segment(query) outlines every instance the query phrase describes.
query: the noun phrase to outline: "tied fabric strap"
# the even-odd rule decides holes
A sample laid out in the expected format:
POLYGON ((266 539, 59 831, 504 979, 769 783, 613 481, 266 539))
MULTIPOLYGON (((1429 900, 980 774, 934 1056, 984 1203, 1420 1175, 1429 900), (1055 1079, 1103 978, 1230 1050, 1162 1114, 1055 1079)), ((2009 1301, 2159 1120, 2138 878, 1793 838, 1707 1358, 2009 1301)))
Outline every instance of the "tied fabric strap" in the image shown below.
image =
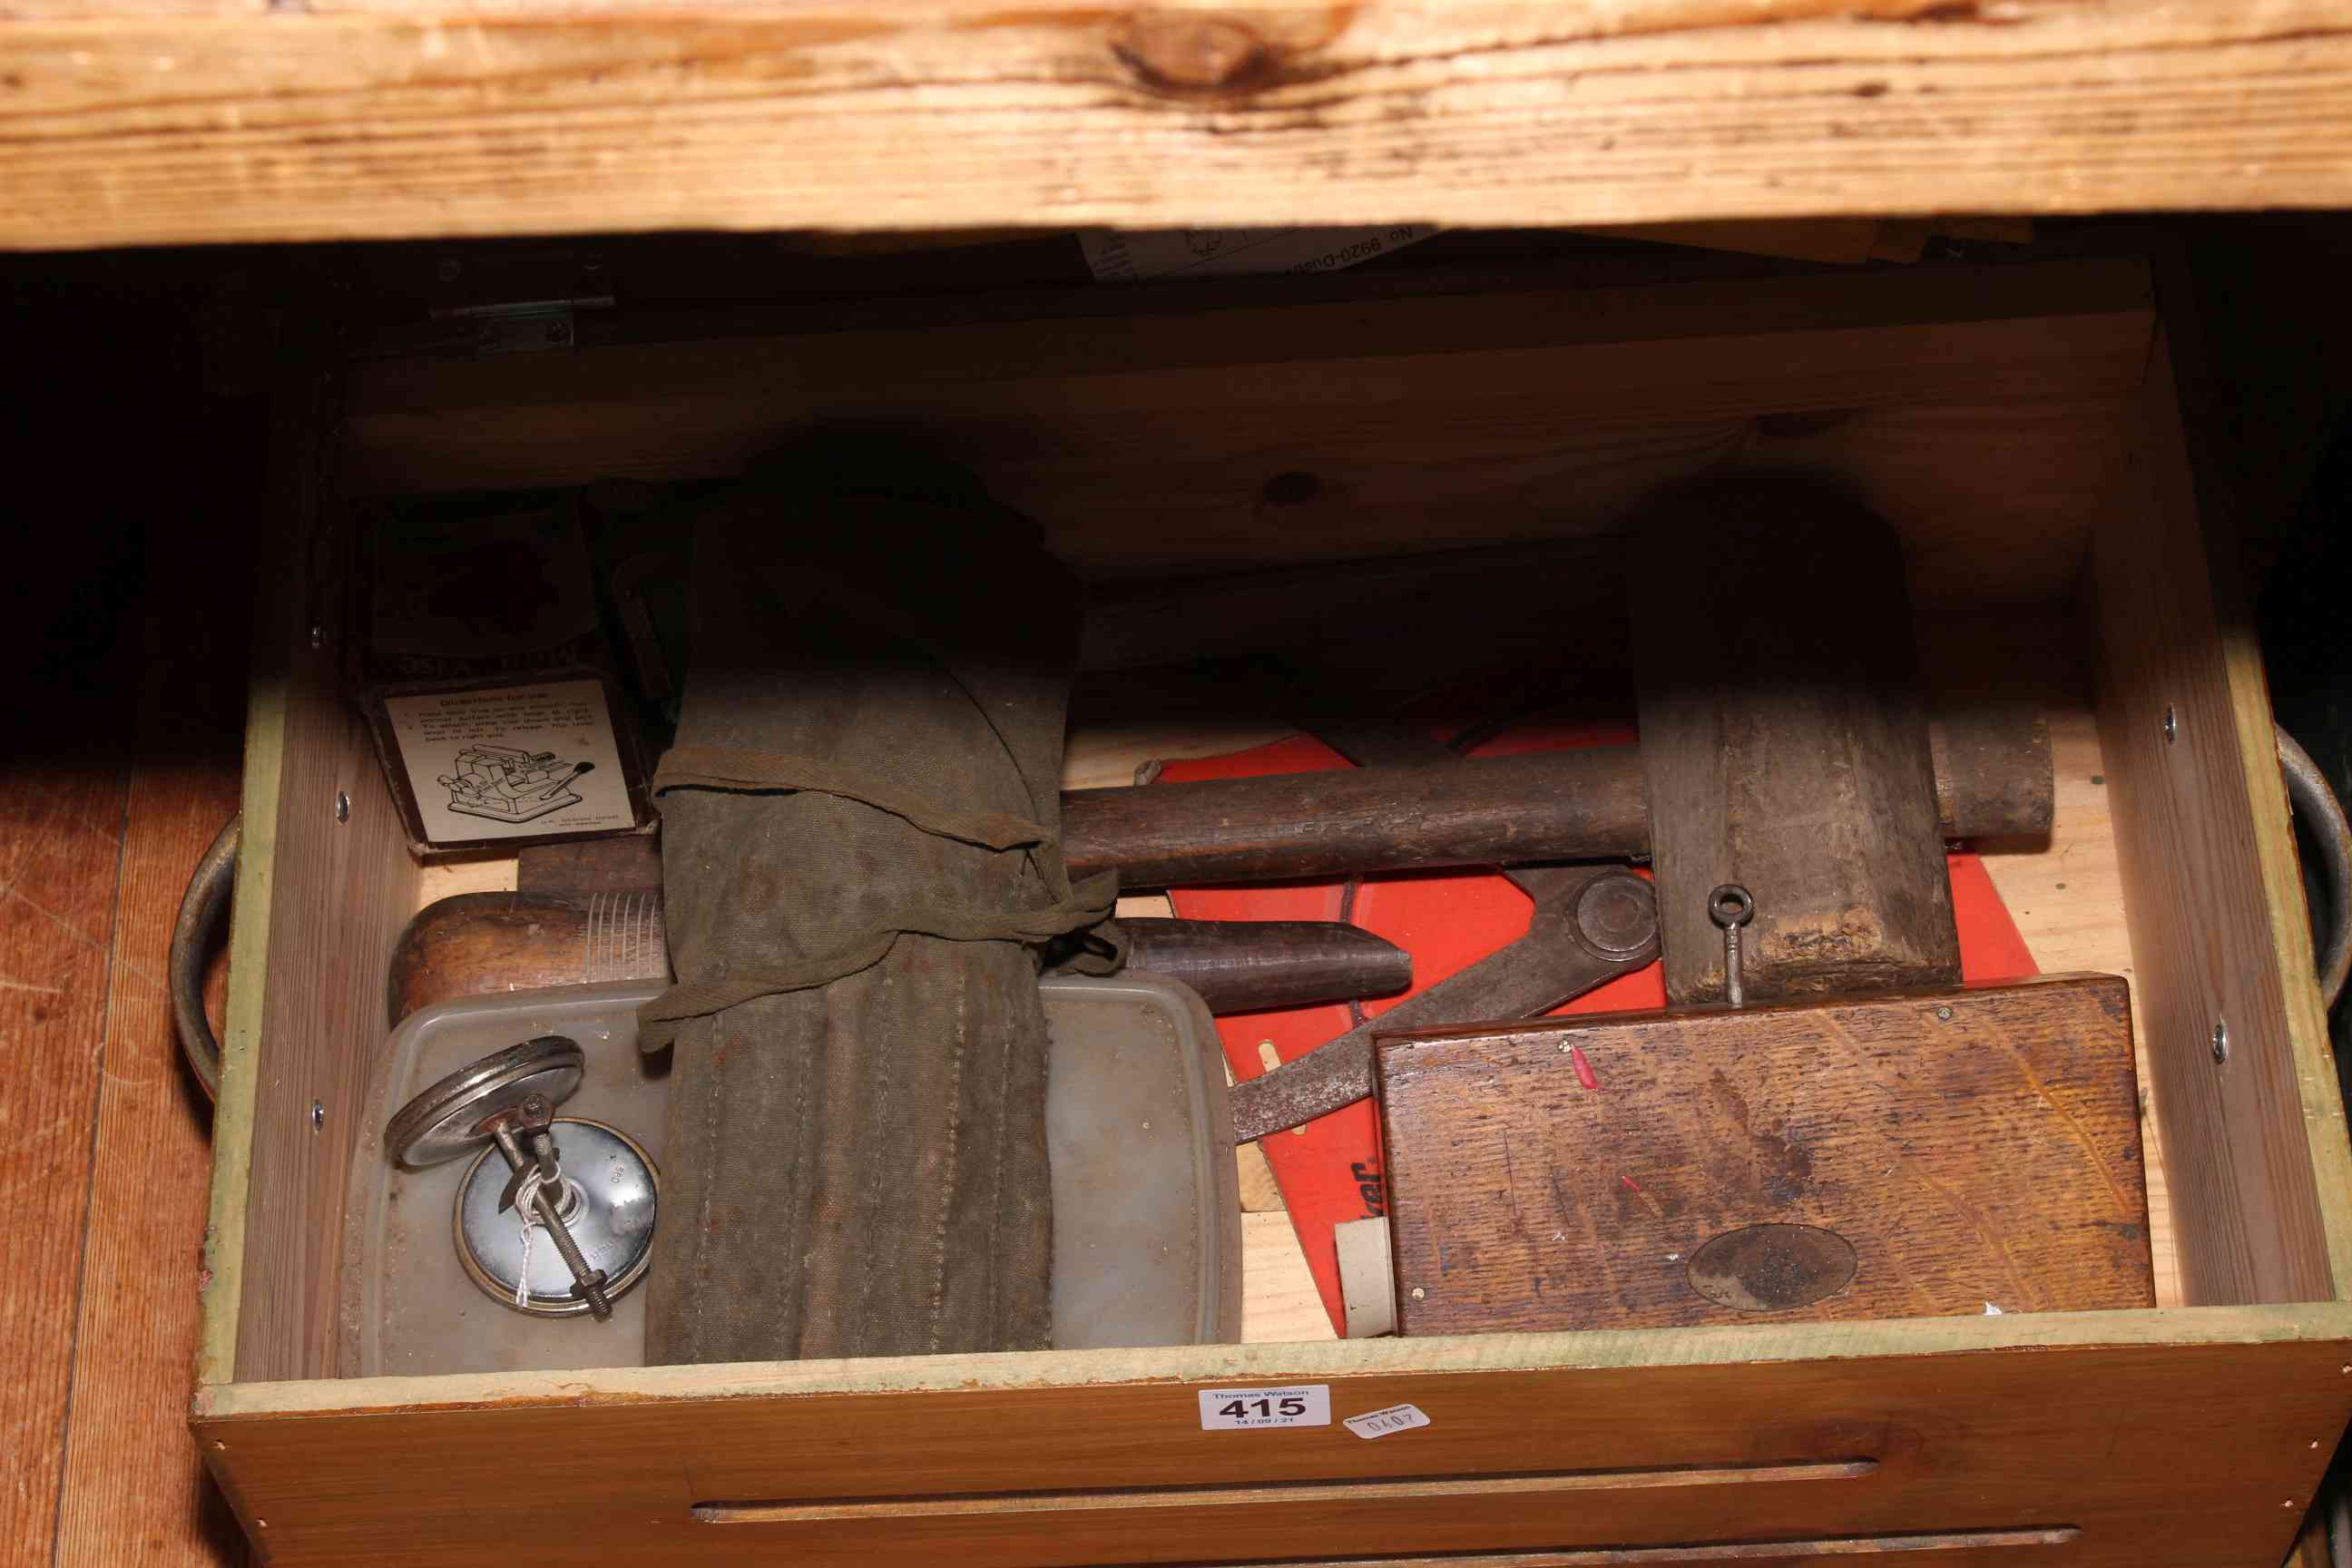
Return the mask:
POLYGON ((946 902, 904 910, 895 921, 865 931, 831 951, 782 969, 677 984, 639 1008, 640 1049, 653 1054, 672 1045, 678 1022, 714 1014, 757 998, 818 987, 880 963, 905 932, 952 941, 1038 942, 1106 924, 1118 894, 1117 871, 1100 872, 1073 886, 1064 867, 1056 835, 1036 822, 1003 813, 973 813, 941 808, 902 782, 807 758, 719 747, 673 748, 657 766, 652 791, 657 796, 681 787, 739 793, 810 791, 851 799, 899 817, 925 833, 998 852, 1025 852, 1044 877, 1055 901, 1041 910, 977 909, 946 902))

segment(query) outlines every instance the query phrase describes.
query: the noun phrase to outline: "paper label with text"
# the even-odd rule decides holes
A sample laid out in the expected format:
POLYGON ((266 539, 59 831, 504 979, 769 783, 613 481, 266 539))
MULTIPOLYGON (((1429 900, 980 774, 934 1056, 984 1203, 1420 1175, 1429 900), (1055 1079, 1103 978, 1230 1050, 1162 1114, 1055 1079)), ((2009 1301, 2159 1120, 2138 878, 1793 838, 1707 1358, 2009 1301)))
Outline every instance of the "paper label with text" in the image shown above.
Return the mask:
POLYGON ((1408 1403, 1399 1405, 1346 1418, 1343 1424, 1359 1436, 1370 1441, 1396 1432, 1431 1426, 1431 1419, 1415 1405, 1408 1403))
POLYGON ((515 687, 391 697, 383 702, 415 797, 425 839, 436 844, 627 828, 634 816, 601 681, 578 679, 515 687))
POLYGON ((1296 1426, 1328 1426, 1331 1421, 1328 1385, 1314 1384, 1280 1387, 1199 1391, 1201 1427, 1204 1430, 1238 1430, 1296 1426))

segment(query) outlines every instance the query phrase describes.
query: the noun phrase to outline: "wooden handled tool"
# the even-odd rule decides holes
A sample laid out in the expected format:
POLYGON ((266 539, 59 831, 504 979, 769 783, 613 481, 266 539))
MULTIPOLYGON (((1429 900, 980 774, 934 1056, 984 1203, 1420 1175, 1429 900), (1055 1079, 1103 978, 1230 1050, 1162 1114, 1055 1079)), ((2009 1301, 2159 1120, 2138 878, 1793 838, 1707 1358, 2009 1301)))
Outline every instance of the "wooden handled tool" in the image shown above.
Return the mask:
POLYGON ((1959 984, 1959 957, 1903 566, 1896 539, 1885 524, 1839 496, 1749 490, 1739 512, 1697 511, 1687 523, 1645 530, 1628 552, 1646 592, 1633 614, 1647 792, 1669 1003, 1678 1005, 1727 999, 1727 942, 1708 904, 1714 889, 1737 886, 1753 898, 1738 942, 1746 1001, 1959 984))
MULTIPOLYGON (((1629 746, 1600 747, 1465 762, 1421 737, 1318 724, 1318 731, 1362 766, 1348 771, 1063 793, 1064 856, 1074 876, 1116 868, 1129 889, 1339 876, 1371 871, 1648 856, 1654 844, 1643 750, 1629 746)), ((2046 837, 2053 816, 2053 777, 2047 728, 2017 705, 1985 705, 1941 713, 1927 725, 1937 832, 1951 839, 2046 837)), ((660 887, 659 854, 651 837, 632 836, 576 846, 534 847, 522 854, 519 887, 527 891, 616 891, 660 887)))
POLYGON ((1838 493, 1748 477, 1645 522, 1630 545, 1643 757, 1668 1011, 1381 1034, 1373 1063, 1386 1147, 1397 1331, 1412 1334, 2147 1306, 2153 1300, 2126 985, 2107 975, 1963 988, 1937 786, 1898 548, 1885 525, 1838 493))
MULTIPOLYGON (((1062 822, 1065 858, 1074 876, 1117 868, 1129 889, 1339 876, 1367 871, 1648 856, 1652 849, 1653 785, 1644 773, 1644 747, 1611 746, 1417 765, 1065 792, 1062 822)), ((1923 805, 1947 838, 2044 836, 2052 819, 2053 781, 2046 728, 2032 715, 2005 709, 1950 716, 1930 729, 1934 790, 1923 805)))
MULTIPOLYGON (((460 996, 611 981, 670 978, 661 894, 637 890, 582 893, 494 892, 458 895, 437 901, 415 915, 396 947, 389 970, 387 1008, 393 1025, 425 1006, 460 996)), ((1370 932, 1338 922, 1136 920, 1119 922, 1130 941, 1124 970, 1166 975, 1192 986, 1217 1014, 1388 994, 1411 982, 1411 954, 1370 932)))
POLYGON ((1412 956, 1407 951, 1363 929, 1338 921, 1256 921, 1162 919, 1121 920, 1118 924, 1130 942, 1124 971, 1161 974, 1182 982, 1200 994, 1214 1015, 1297 1006, 1390 994, 1404 989, 1412 981, 1412 956))

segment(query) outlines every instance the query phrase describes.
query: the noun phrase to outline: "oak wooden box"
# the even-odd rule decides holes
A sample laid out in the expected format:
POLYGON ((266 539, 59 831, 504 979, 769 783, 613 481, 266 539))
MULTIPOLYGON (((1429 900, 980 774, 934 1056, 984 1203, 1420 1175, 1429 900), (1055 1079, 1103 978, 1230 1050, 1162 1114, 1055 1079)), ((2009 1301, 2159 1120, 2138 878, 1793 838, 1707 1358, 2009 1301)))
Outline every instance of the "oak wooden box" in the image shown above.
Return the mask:
MULTIPOLYGON (((970 1567, 1451 1558, 1492 1564, 1759 1562, 1895 1553, 1922 1563, 2276 1564, 2352 1408, 2352 1181, 2262 672, 2220 532, 2200 521, 2168 336, 2145 264, 2086 260, 1571 290, 1539 283, 1404 289, 1332 278, 887 321, 821 325, 785 338, 585 342, 574 353, 332 366, 287 395, 278 468, 287 571, 257 661, 194 1424, 209 1463, 267 1561, 795 1563, 824 1568, 951 1556, 970 1567), (335 521, 345 497, 726 474, 778 433, 820 418, 917 426, 1035 518, 1082 573, 1122 580, 1603 531, 1658 483, 1723 462, 1797 463, 1843 473, 1905 532, 1928 663, 2035 681, 2058 744, 2057 837, 1990 861, 2044 968, 2126 972, 2140 1034, 2162 1308, 2137 1311, 336 1382, 336 1242, 392 941, 434 883, 411 859, 361 722, 335 690, 335 521), (1196 1390, 1328 1384, 1330 1426, 1204 1432, 1196 1390), (1430 1425, 1366 1441, 1339 1419, 1409 1401, 1430 1425)), ((1622 641, 1606 573, 1558 584, 1557 635, 1622 641)), ((1091 784, 1185 741, 1073 736, 1073 770, 1091 784)), ((1237 592, 1207 646, 1274 616, 1311 571, 1237 592)))

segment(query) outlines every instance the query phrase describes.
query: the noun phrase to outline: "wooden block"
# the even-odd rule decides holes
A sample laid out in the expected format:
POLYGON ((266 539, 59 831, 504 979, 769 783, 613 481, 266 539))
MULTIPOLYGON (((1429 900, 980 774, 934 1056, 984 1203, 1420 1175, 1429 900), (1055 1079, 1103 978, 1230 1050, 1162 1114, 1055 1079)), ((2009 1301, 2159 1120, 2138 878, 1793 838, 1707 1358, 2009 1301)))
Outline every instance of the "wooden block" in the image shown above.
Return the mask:
POLYGON ((2117 976, 2075 975, 1956 990, 1813 1003, 1627 1014, 1385 1038, 1377 1052, 1402 1333, 1410 1334, 1669 1326, 1777 1319, 1864 1319, 2147 1307, 2154 1303, 2126 984, 2117 976))
POLYGON ((550 845, 528 844, 516 853, 516 889, 520 891, 575 895, 660 891, 662 883, 659 841, 656 834, 647 832, 550 845))
POLYGON ((1668 1001, 1683 1005, 1726 1000, 1725 940, 1709 910, 1711 889, 1736 883, 1752 894, 1754 916, 1740 935, 1748 1001, 1958 984, 1959 951, 1938 826, 1933 766, 1899 545, 1891 528, 1837 489, 1815 481, 1749 479, 1677 497, 1633 539, 1628 581, 1639 585, 1632 626, 1639 678, 1639 723, 1668 1001))
POLYGON ((1334 1340, 1336 1336, 1292 1223, 1286 1213, 1245 1213, 1242 1220, 1244 1279, 1246 1282, 1243 1321, 1243 1339, 1245 1343, 1289 1343, 1334 1340))

